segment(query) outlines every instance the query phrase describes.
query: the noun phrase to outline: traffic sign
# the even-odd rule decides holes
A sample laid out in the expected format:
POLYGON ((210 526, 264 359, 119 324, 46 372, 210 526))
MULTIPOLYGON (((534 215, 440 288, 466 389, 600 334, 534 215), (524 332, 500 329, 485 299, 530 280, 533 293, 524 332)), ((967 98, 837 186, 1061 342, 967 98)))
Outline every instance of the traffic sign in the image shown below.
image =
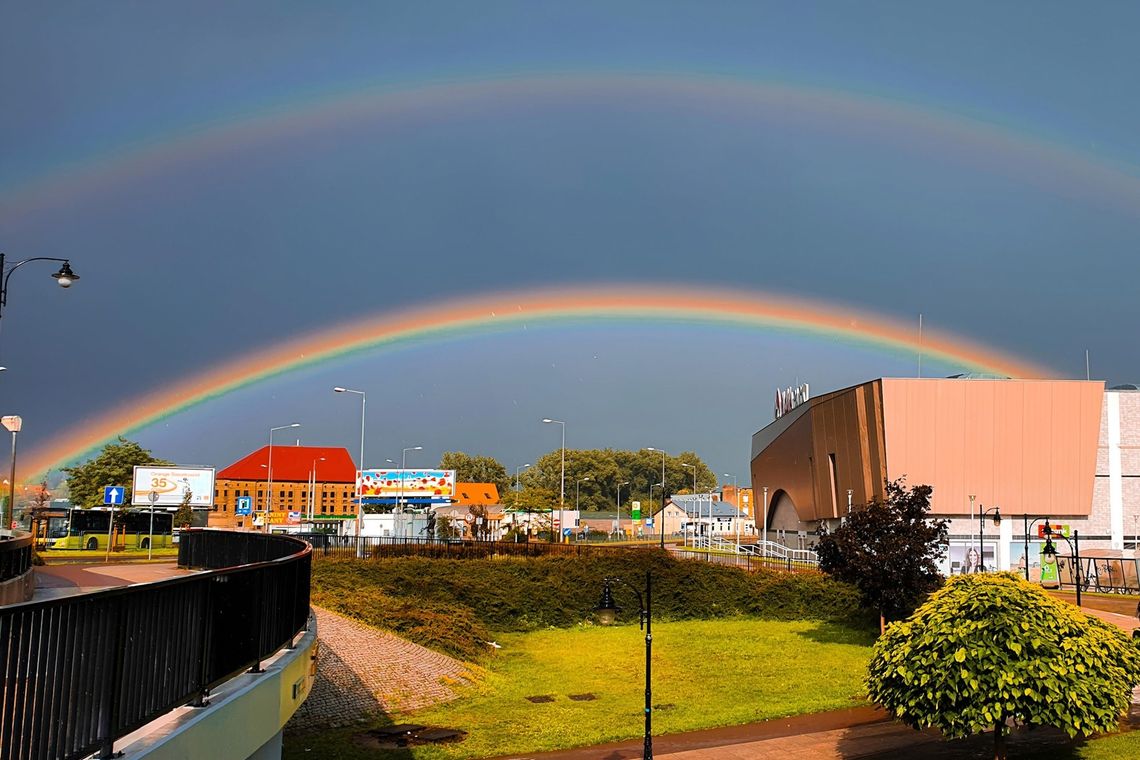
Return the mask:
POLYGON ((248 496, 239 496, 236 502, 235 515, 246 516, 252 514, 252 497, 248 496))
POLYGON ((111 505, 122 505, 124 502, 125 492, 125 488, 121 486, 106 486, 104 490, 104 504, 111 505))
POLYGON ((288 524, 296 524, 300 523, 301 519, 301 513, 298 511, 288 511, 288 524))

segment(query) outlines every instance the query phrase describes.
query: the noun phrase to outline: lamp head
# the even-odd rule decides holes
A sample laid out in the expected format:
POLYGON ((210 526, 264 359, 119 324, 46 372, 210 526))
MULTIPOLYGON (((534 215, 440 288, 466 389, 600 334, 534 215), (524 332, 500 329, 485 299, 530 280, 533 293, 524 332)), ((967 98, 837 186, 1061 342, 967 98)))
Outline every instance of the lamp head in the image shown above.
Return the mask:
POLYGON ((609 625, 613 623, 620 609, 616 604, 613 597, 610 583, 607 579, 604 584, 602 596, 595 610, 598 620, 601 625, 609 625))
POLYGON ((1047 538, 1053 534, 1053 530, 1047 518, 1043 527, 1043 532, 1047 538))
POLYGON ((996 526, 1000 526, 1002 519, 1000 513, 1000 508, 995 506, 995 510, 993 518, 993 524, 996 526))
POLYGON ((341 393, 346 392, 346 388, 342 387, 335 387, 333 388, 334 392, 341 393))
POLYGON ((1056 557, 1057 553, 1056 548, 1051 539, 1047 538, 1046 543, 1041 552, 1043 556, 1050 557, 1056 557))
POLYGON ((56 279, 61 288, 69 288, 75 280, 81 279, 71 270, 69 261, 65 261, 58 272, 51 276, 56 279))

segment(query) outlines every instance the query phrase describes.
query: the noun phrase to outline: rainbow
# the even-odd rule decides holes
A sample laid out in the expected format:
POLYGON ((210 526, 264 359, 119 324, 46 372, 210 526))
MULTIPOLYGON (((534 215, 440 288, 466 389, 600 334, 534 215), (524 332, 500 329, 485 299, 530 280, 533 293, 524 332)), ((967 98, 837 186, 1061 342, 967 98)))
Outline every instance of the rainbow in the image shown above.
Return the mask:
POLYGON ((406 86, 366 85, 264 105, 259 109, 218 118, 178 132, 156 135, 32 177, 10 178, 0 189, 0 220, 11 222, 23 215, 62 206, 81 196, 97 197, 112 187, 277 139, 291 139, 339 125, 369 122, 374 128, 448 119, 513 107, 607 102, 688 110, 715 118, 775 117, 790 123, 803 123, 870 140, 886 141, 894 148, 954 157, 983 171, 1006 174, 1069 198, 1094 193, 1100 201, 1133 213, 1140 209, 1140 178, 1077 149, 982 121, 891 99, 832 89, 719 76, 667 73, 590 72, 537 74, 415 83, 406 86))
POLYGON ((954 366, 1021 377, 1049 377, 1050 371, 958 337, 926 332, 920 345, 915 327, 867 312, 841 308, 813 300, 746 291, 662 285, 651 287, 613 286, 521 291, 450 301, 372 317, 306 335, 254 352, 106 413, 34 449, 23 458, 31 482, 50 470, 79 460, 118 435, 128 435, 178 413, 250 385, 328 360, 368 350, 394 350, 429 340, 519 329, 532 325, 625 321, 629 322, 709 325, 785 331, 914 355, 921 349, 924 356, 954 366))

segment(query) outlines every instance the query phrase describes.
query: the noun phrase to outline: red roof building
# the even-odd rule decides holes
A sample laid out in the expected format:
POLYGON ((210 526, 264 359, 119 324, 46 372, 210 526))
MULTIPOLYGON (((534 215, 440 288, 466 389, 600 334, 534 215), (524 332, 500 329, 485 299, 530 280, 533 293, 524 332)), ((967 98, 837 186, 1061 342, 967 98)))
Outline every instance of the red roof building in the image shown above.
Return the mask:
POLYGON ((269 481, 269 446, 263 447, 217 472, 214 506, 209 518, 209 526, 252 530, 268 508, 270 525, 290 523, 290 513, 300 513, 307 520, 311 511, 314 521, 356 518, 356 509, 354 505, 356 466, 349 452, 344 447, 323 447, 274 445, 272 454, 272 498, 266 498, 269 481), (254 515, 237 515, 238 498, 249 497, 254 515))

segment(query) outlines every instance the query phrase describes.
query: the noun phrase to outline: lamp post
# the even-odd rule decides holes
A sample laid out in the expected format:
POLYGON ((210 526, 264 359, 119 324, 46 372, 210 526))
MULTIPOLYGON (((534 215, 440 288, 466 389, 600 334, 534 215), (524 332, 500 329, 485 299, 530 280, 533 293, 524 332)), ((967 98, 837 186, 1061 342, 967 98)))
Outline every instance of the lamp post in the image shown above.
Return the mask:
POLYGON ((1067 543, 1072 553, 1072 558, 1076 591, 1076 606, 1081 607, 1081 589, 1082 585, 1081 574, 1081 566, 1079 554, 1079 531, 1074 530, 1072 542, 1064 535, 1052 531, 1047 519, 1045 524, 1046 544, 1042 551, 1043 555, 1055 557, 1057 553, 1051 539, 1054 535, 1067 543))
POLYGON ((317 477, 316 464, 319 461, 326 461, 326 457, 318 457, 312 461, 310 474, 311 480, 309 492, 309 521, 312 528, 315 528, 314 522, 315 518, 315 486, 317 477))
POLYGON ((592 476, 588 476, 576 480, 576 489, 575 510, 578 514, 578 515, 580 521, 580 483, 583 482, 592 480, 592 476))
MULTIPOLYGON (((979 518, 979 561, 984 569, 984 519, 987 514, 993 513, 993 522, 995 526, 999 526, 1001 522, 1000 507, 984 508, 984 505, 979 505, 978 520, 979 518)), ((996 566, 997 558, 996 546, 994 561, 996 566)))
POLYGON ((766 557, 768 551, 767 542, 768 503, 768 486, 763 486, 763 508, 762 539, 763 553, 766 557))
POLYGON ((646 574, 644 597, 637 588, 620 578, 612 577, 605 578, 602 597, 596 609, 599 622, 603 625, 612 625, 619 610, 613 598, 611 586, 616 583, 626 586, 637 596, 639 608, 639 620, 645 632, 646 657, 644 715, 645 719, 643 749, 643 760, 652 760, 653 755, 652 744, 651 651, 652 640, 651 627, 651 574, 647 569, 646 574))
POLYGON ((739 553, 740 547, 740 500, 741 502, 736 476, 728 473, 722 473, 722 477, 731 477, 733 480, 733 485, 734 505, 737 511, 734 521, 736 525, 736 538, 737 550, 739 553))
POLYGON ((664 523, 665 517, 664 513, 665 505, 665 492, 666 474, 665 470, 667 454, 665 450, 652 447, 647 447, 647 451, 656 451, 661 453, 662 457, 661 497, 660 526, 660 548, 664 550, 664 523))
POLYGON ((621 504, 620 493, 622 485, 628 485, 631 481, 625 481, 617 483, 616 510, 616 532, 620 539, 621 533, 621 504))
POLYGON ((404 527, 402 517, 403 511, 402 503, 404 499, 405 470, 406 466, 406 455, 408 451, 417 451, 422 450, 422 445, 402 448, 399 493, 395 513, 400 515, 401 531, 404 527))
POLYGON ((300 423, 291 423, 286 425, 271 427, 269 431, 268 457, 267 478, 267 490, 265 528, 265 533, 269 532, 270 517, 272 510, 272 483, 273 473, 272 468, 273 446, 273 432, 280 430, 300 427, 300 423))
POLYGON ((361 490, 364 467, 365 433, 366 393, 360 390, 356 390, 338 386, 333 388, 333 392, 355 394, 361 396, 361 436, 358 472, 356 480, 355 496, 356 506, 356 521, 355 532, 358 556, 362 555, 360 540, 363 514, 362 509, 362 495, 361 490))
POLYGON ((62 262, 60 269, 52 275, 61 288, 68 288, 81 277, 73 273, 70 267, 69 259, 50 257, 33 257, 19 261, 7 268, 6 254, 0 253, 0 272, 3 276, 0 280, 0 319, 3 315, 3 310, 6 306, 9 288, 9 281, 12 274, 19 268, 28 263, 36 261, 47 261, 62 262))
MULTIPOLYGON (((4 511, 0 506, 0 529, 6 530, 10 529, 10 524, 14 517, 14 506, 15 484, 17 440, 17 434, 22 428, 22 418, 17 415, 9 415, 0 418, 3 425, 12 435, 10 475, 9 480, 8 515, 8 521, 5 520, 4 511)), ((2 260, 2 254, 0 254, 0 260, 2 260)))
POLYGON ((149 524, 148 549, 148 560, 152 559, 153 541, 154 541, 153 532, 154 507, 159 498, 158 492, 152 490, 149 494, 148 499, 150 507, 149 524))
MULTIPOLYGON (((557 424, 561 426, 562 437, 561 448, 561 465, 560 488, 560 521, 559 530, 564 530, 564 508, 565 486, 565 422, 549 418, 543 418, 542 422, 546 424, 557 424)), ((550 540, 554 543, 554 532, 552 524, 550 540)))
MULTIPOLYGON (((520 487, 520 474, 521 470, 533 466, 529 463, 528 463, 515 467, 515 503, 516 515, 521 490, 520 487)), ((528 508, 526 528, 526 539, 529 544, 530 538, 530 512, 528 508)))

